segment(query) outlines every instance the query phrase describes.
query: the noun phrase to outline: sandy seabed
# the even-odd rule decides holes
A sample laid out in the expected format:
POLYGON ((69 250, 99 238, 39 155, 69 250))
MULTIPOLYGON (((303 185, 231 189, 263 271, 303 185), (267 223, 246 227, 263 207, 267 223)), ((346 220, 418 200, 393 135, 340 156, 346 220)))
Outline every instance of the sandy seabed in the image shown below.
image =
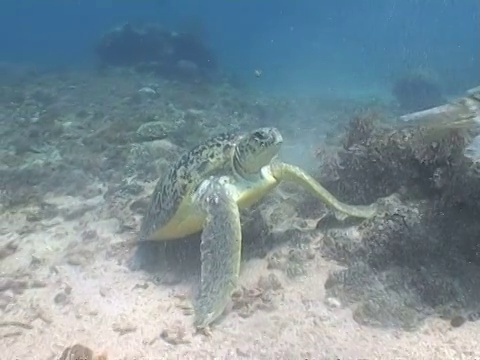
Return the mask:
MULTIPOLYGON (((242 129, 246 123, 257 124, 258 119, 253 115, 238 119, 231 115, 233 104, 244 115, 247 101, 237 103, 239 97, 236 92, 198 90, 194 92, 178 87, 157 84, 155 97, 139 92, 154 80, 127 76, 102 77, 64 74, 60 76, 33 81, 11 89, 11 98, 3 108, 2 122, 7 126, 1 135, 6 149, 14 145, 17 153, 35 158, 38 151, 51 153, 51 158, 22 175, 12 173, 13 182, 30 184, 32 176, 44 183, 73 185, 88 183, 88 197, 58 196, 47 192, 61 185, 41 186, 42 203, 0 213, 0 360, 58 360, 64 349, 78 343, 93 349, 96 354, 106 353, 109 360, 205 359, 480 359, 480 348, 478 344, 479 322, 468 322, 456 329, 445 321, 431 317, 419 330, 409 332, 361 326, 353 320, 352 311, 335 299, 326 299, 324 285, 330 271, 339 267, 322 257, 319 246, 307 263, 305 275, 290 278, 282 271, 269 269, 267 258, 246 260, 243 264, 240 281, 251 297, 260 296, 259 279, 274 275, 281 285, 271 292, 271 303, 249 311, 231 310, 214 328, 210 337, 194 334, 190 301, 194 284, 187 281, 169 285, 153 283, 151 274, 131 270, 125 265, 134 252, 133 244, 142 217, 124 209, 129 203, 121 204, 112 212, 112 200, 104 199, 108 186, 93 181, 113 166, 99 165, 109 155, 117 169, 109 170, 118 181, 129 176, 125 170, 126 158, 115 159, 124 147, 129 147, 130 133, 146 122, 156 123, 165 118, 172 124, 190 126, 189 119, 216 125, 235 123, 242 129), (69 164, 59 175, 49 177, 48 164, 61 158, 62 165, 69 164), (80 169, 81 165, 88 168, 93 175, 88 177, 77 176, 71 169, 80 169), (57 144, 58 152, 40 146, 45 139, 57 144), (49 212, 49 206, 54 210, 50 216, 37 216, 38 212, 49 212), (170 120, 176 116, 182 118, 176 122, 170 120)), ((283 125, 302 115, 306 122, 310 117, 295 106, 291 111, 278 111, 271 116, 280 123, 279 115, 284 114, 283 125)), ((326 101, 311 110, 311 119, 330 118, 334 124, 339 116, 317 113, 326 101)), ((270 123, 268 112, 255 103, 250 112, 266 115, 262 121, 270 123)), ((312 230, 313 244, 322 242, 322 230, 312 230)), ((12 158, 13 167, 25 169, 19 156, 12 158)), ((151 195, 153 183, 149 184, 138 197, 151 195)), ((148 167, 143 172, 155 179, 156 173, 148 167)), ((150 165, 151 159, 147 157, 140 165, 150 165)), ((214 127, 208 127, 207 133, 216 131, 214 127)))
MULTIPOLYGON (((192 284, 185 282, 174 285, 155 285, 146 273, 130 271, 124 262, 132 253, 133 232, 121 233, 119 221, 114 218, 104 219, 100 214, 103 198, 99 196, 87 200, 70 197, 47 197, 45 201, 69 212, 86 207, 91 209, 78 218, 68 221, 62 217, 32 222, 24 211, 4 214, 0 220, 1 250, 0 306, 2 313, 0 324, 0 352, 2 359, 58 359, 64 348, 79 343, 92 348, 96 354, 106 353, 110 359, 319 359, 480 359, 477 335, 479 331, 478 323, 470 322, 459 328, 453 328, 445 321, 431 319, 419 330, 412 332, 364 327, 354 321, 350 310, 343 308, 336 299, 325 299, 324 284, 328 274, 336 265, 323 259, 318 251, 309 262, 307 275, 291 279, 279 272, 275 274, 283 285, 275 292, 275 308, 256 310, 250 317, 243 317, 234 311, 229 312, 213 329, 211 337, 194 334, 189 306, 192 284)), ((254 259, 243 262, 241 284, 246 287, 254 287, 259 278, 272 273, 264 259, 254 259)), ((316 241, 321 242, 322 234, 317 230, 316 241)))

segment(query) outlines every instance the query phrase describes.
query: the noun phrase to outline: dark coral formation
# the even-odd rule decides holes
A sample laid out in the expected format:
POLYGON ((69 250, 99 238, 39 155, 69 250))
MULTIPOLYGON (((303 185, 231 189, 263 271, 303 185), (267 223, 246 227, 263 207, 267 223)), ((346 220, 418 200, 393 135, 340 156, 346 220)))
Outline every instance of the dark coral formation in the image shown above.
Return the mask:
POLYGON ((396 128, 381 124, 386 122, 381 120, 381 115, 368 112, 356 114, 350 124, 343 142, 343 150, 337 154, 343 167, 335 169, 335 177, 343 180, 333 185, 338 188, 338 193, 343 194, 346 198, 365 203, 373 202, 378 196, 387 196, 403 187, 408 188, 409 193, 418 192, 421 197, 428 193, 430 196, 441 195, 443 200, 447 194, 458 194, 454 187, 458 182, 466 179, 464 174, 474 170, 470 161, 462 156, 470 137, 468 131, 464 129, 407 126, 403 128, 396 128), (362 182, 358 182, 358 174, 362 174, 362 182))
POLYGON ((343 196, 344 200, 368 203, 379 197, 397 193, 388 203, 386 215, 363 223, 360 238, 355 241, 343 230, 331 229, 322 249, 327 256, 345 265, 346 269, 332 274, 326 284, 327 293, 340 299, 354 309, 354 317, 358 322, 375 326, 397 326, 407 329, 415 328, 428 316, 448 317, 463 316, 475 319, 480 307, 480 242, 478 238, 480 231, 480 181, 475 164, 462 155, 471 135, 464 129, 452 127, 428 126, 391 127, 376 125, 371 113, 361 114, 352 121, 344 138, 343 149, 336 155, 335 164, 324 177, 327 185, 343 196))
POLYGON ((215 71, 217 65, 213 54, 201 40, 193 34, 171 32, 156 26, 134 27, 128 24, 105 33, 95 48, 102 65, 107 66, 119 66, 135 68, 139 71, 147 71, 156 73, 168 78, 191 80, 205 79, 215 71))
POLYGON ((445 99, 444 99, 441 88, 433 76, 432 76, 426 71, 418 69, 419 70, 413 70, 406 73, 395 81, 392 91, 402 111, 409 112, 419 111, 443 104, 445 99))

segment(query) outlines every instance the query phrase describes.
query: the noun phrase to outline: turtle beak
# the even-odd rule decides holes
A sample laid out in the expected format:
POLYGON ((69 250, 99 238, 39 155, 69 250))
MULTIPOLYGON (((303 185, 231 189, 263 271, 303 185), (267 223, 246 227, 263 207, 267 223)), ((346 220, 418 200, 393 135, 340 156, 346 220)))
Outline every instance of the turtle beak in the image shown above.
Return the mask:
POLYGON ((283 143, 283 137, 278 129, 274 128, 272 130, 272 136, 274 137, 274 141, 275 145, 279 145, 283 143))

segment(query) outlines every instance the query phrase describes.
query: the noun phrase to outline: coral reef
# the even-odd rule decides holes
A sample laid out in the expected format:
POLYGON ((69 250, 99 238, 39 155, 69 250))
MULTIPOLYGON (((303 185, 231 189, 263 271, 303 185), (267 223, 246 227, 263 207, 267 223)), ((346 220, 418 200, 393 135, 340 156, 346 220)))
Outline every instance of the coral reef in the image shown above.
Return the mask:
POLYGON ((133 27, 129 23, 105 33, 102 37, 96 47, 96 52, 103 66, 118 66, 131 67, 141 71, 153 72, 167 78, 194 81, 205 80, 216 70, 217 64, 213 54, 200 39, 193 34, 172 32, 165 30, 158 26, 150 25, 142 27, 133 27))
POLYGON ((431 72, 421 68, 416 68, 407 72, 395 80, 392 91, 402 111, 407 112, 411 112, 418 111, 440 105, 445 101, 441 88, 436 79, 431 72))
POLYGON ((476 165, 463 153, 471 138, 471 130, 462 121, 477 114, 464 114, 452 123, 404 123, 390 126, 382 125, 368 112, 353 119, 343 139, 343 148, 330 157, 330 166, 325 166, 321 176, 327 185, 350 201, 369 202, 379 197, 397 193, 388 201, 386 215, 363 223, 355 239, 348 230, 331 229, 323 245, 325 255, 345 265, 345 269, 331 274, 326 284, 327 292, 354 308, 354 317, 358 322, 375 326, 401 327, 407 329, 417 328, 428 316, 438 316, 453 319, 459 316, 476 320, 480 308, 480 256, 478 239, 480 207, 480 179, 476 165))

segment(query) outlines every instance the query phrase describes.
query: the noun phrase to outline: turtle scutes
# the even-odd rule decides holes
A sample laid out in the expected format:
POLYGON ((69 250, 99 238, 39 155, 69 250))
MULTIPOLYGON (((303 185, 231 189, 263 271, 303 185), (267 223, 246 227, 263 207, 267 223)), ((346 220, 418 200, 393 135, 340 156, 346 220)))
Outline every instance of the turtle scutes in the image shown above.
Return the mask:
POLYGON ((240 174, 244 176, 259 171, 261 167, 267 165, 278 151, 283 139, 277 129, 263 128, 255 131, 250 134, 238 133, 224 133, 211 138, 182 155, 169 169, 158 182, 154 190, 150 204, 140 230, 139 240, 171 240, 184 237, 201 230, 203 220, 191 215, 197 214, 197 206, 191 204, 191 197, 201 182, 211 176, 240 174))

